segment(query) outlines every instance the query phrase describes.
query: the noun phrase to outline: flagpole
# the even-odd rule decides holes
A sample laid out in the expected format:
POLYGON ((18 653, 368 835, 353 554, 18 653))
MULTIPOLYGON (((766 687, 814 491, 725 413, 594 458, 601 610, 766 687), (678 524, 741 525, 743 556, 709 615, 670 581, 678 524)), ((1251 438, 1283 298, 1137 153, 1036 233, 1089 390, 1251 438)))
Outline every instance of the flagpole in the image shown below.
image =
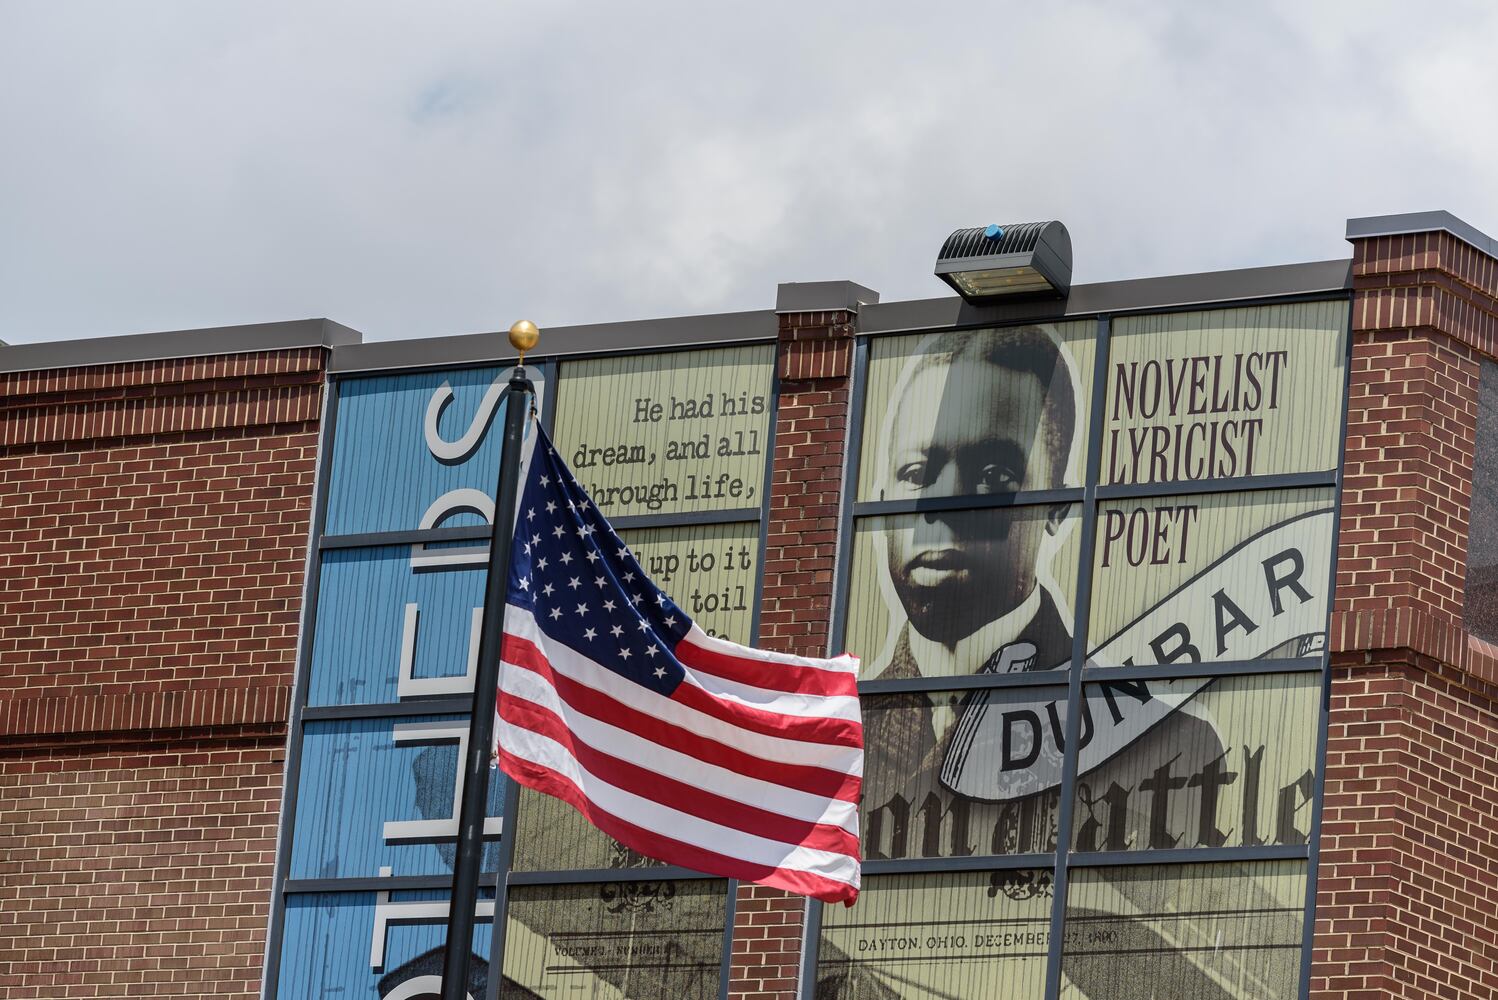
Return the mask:
MULTIPOLYGON (((533 388, 523 366, 525 353, 536 345, 540 334, 535 325, 524 319, 511 326, 508 339, 519 355, 505 394, 506 415, 492 531, 471 719, 465 759, 461 764, 464 777, 452 891, 445 944, 441 1000, 468 1000, 469 963, 482 858, 500 659, 500 650, 519 483, 520 461, 525 420, 533 388)), ((513 817, 505 816, 502 836, 515 836, 513 817)), ((501 974, 491 956, 490 978, 501 974)))

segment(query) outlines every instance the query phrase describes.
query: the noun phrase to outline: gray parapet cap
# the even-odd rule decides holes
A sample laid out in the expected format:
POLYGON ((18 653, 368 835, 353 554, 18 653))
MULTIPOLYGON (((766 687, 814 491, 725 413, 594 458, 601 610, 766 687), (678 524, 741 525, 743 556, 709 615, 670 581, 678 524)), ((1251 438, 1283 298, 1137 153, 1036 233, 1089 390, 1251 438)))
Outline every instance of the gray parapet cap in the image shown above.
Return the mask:
POLYGON ((1347 219, 1346 238, 1350 240, 1441 231, 1448 233, 1491 257, 1498 258, 1498 241, 1446 211, 1421 212, 1347 219))
POLYGON ((859 331, 865 335, 1027 322, 1044 322, 1091 315, 1157 311, 1299 297, 1346 295, 1351 288, 1351 260, 1335 260, 1074 285, 1067 299, 1008 303, 982 306, 971 305, 957 296, 886 303, 867 307, 860 316, 859 331))
MULTIPOLYGON (((777 331, 774 315, 768 310, 556 327, 542 326, 540 345, 526 356, 530 361, 600 354, 682 349, 775 340, 777 331)), ((341 347, 334 352, 328 370, 334 374, 383 371, 399 369, 512 363, 516 356, 503 331, 438 337, 363 343, 341 347)))
POLYGON ((5 346, 0 353, 0 373, 247 353, 313 347, 339 348, 361 342, 361 332, 324 318, 302 320, 173 331, 5 346))
POLYGON ((878 292, 851 281, 819 281, 815 282, 788 282, 777 285, 776 314, 845 310, 856 314, 862 306, 877 304, 881 299, 878 292))

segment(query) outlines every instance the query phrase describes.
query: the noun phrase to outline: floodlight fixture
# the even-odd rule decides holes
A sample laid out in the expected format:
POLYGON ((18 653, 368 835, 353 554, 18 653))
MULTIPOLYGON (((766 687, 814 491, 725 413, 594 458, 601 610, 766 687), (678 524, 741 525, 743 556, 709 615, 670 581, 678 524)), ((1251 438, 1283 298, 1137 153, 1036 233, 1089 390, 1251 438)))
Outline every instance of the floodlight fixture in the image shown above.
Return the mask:
POLYGON ((1072 257, 1070 237, 1064 225, 1057 220, 960 229, 953 232, 942 246, 934 272, 970 303, 985 304, 1000 300, 1048 298, 1065 298, 1070 292, 1072 257))

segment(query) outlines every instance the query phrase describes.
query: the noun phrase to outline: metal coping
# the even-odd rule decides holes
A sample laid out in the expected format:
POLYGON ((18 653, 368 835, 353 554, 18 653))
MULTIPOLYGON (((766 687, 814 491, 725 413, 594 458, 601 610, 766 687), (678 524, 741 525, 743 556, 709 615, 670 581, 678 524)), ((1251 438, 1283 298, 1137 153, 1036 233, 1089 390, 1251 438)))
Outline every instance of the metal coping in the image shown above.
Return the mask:
POLYGON ((1351 260, 1335 260, 1077 285, 1073 285, 1066 300, 1046 300, 974 306, 955 296, 898 302, 867 307, 860 316, 859 333, 878 334, 964 326, 978 326, 1030 321, 1049 321, 1101 314, 1213 305, 1244 300, 1347 292, 1351 287, 1351 260))
MULTIPOLYGON (((882 303, 867 301, 874 293, 851 282, 811 282, 780 284, 776 311, 804 311, 853 308, 848 303, 858 299, 859 334, 876 334, 951 327, 1034 321, 1119 312, 1227 304, 1245 300, 1345 293, 1351 289, 1351 259, 1344 259, 1072 286, 1069 299, 973 306, 954 295, 935 299, 882 303)), ((671 349, 774 339, 778 328, 774 310, 544 329, 544 351, 534 354, 536 360, 610 352, 671 349)), ((499 332, 450 337, 367 343, 335 349, 329 371, 336 375, 403 369, 499 364, 512 360, 515 354, 499 332)))
POLYGON ((844 310, 856 313, 864 306, 878 304, 881 298, 878 292, 851 281, 817 281, 813 282, 787 282, 778 284, 775 310, 776 314, 818 311, 844 310))
MULTIPOLYGON (((532 353, 531 359, 537 361, 547 358, 647 349, 676 348, 774 340, 778 323, 770 310, 751 311, 596 324, 543 328, 543 349, 532 353)), ((513 361, 515 354, 501 331, 443 337, 361 343, 340 348, 334 352, 328 371, 334 374, 407 368, 448 367, 513 361)))
POLYGON ((1435 231, 1444 231, 1491 257, 1498 258, 1498 241, 1445 210, 1354 218, 1347 221, 1346 236, 1348 240, 1398 235, 1407 235, 1435 231))
POLYGON ((322 317, 311 319, 24 344, 6 345, 0 352, 0 372, 18 372, 108 364, 128 363, 312 347, 341 348, 361 342, 361 332, 322 317))
MULTIPOLYGON (((1098 314, 1224 304, 1246 300, 1342 293, 1351 288, 1351 261, 1346 259, 1076 285, 1066 300, 972 306, 956 296, 878 304, 877 294, 852 282, 803 282, 778 285, 777 309, 787 311, 858 307, 860 334, 878 334, 950 327, 1047 320, 1098 314)), ((304 320, 5 346, 0 349, 0 373, 319 346, 330 348, 330 375, 504 363, 515 356, 500 332, 364 343, 360 332, 327 319, 304 320)), ((627 351, 668 350, 774 340, 778 329, 776 310, 762 310, 547 328, 544 352, 535 352, 533 360, 627 351)))

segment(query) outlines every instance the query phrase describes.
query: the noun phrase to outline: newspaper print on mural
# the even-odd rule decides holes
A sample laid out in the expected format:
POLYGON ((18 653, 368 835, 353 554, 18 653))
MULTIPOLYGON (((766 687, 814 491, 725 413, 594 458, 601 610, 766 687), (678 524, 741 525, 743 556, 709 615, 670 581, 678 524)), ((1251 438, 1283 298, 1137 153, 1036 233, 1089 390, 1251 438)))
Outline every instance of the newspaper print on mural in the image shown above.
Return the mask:
MULTIPOLYGON (((1083 690, 1073 850, 1131 850, 1303 843, 1309 832, 1314 770, 1317 674, 1191 679, 1189 664, 1289 657, 1315 662, 1325 646, 1334 495, 1330 488, 1193 494, 1193 481, 1333 469, 1341 379, 1344 303, 1309 304, 1116 320, 1106 370, 1099 463, 1103 484, 1176 484, 1177 495, 1099 503, 1087 652, 1088 665, 1175 664, 1184 679, 1093 684, 1083 690)), ((1076 576, 1082 547, 1076 505, 1053 504, 868 517, 856 524, 846 646, 866 659, 865 679, 1057 670, 1057 687, 889 695, 866 698, 865 848, 871 860, 1054 851, 1066 720, 1063 670, 1071 664, 1076 576)), ((859 497, 880 500, 1051 490, 1082 485, 1092 372, 1092 322, 967 331, 873 342, 859 497)), ((1298 941, 1300 917, 1249 875, 1239 894, 1257 916, 1232 923, 1244 935, 1298 941)), ((1141 921, 1163 890, 1119 884, 1107 897, 1141 921)), ((859 971, 874 967, 856 960, 825 996, 864 995, 859 971)), ((1245 967, 1238 972, 1261 987, 1284 977, 1245 967)), ((1243 952, 1284 958, 1283 948, 1243 952)), ((910 939, 925 939, 913 913, 910 939)))
MULTIPOLYGON (((643 864, 582 822, 561 826, 523 800, 518 823, 501 827, 502 781, 494 780, 484 871, 497 866, 501 831, 518 839, 517 856, 537 868, 598 867, 598 880, 570 886, 525 889, 509 910, 505 975, 492 984, 504 996, 717 996, 727 884, 722 880, 611 880, 609 870, 643 864)), ((322 554, 308 702, 316 706, 415 705, 434 696, 459 697, 472 692, 487 546, 480 541, 330 549, 322 554)), ((302 879, 445 877, 452 872, 465 719, 455 715, 308 721, 299 750, 300 787, 291 853, 291 877, 302 879)), ((341 383, 329 502, 329 534, 481 525, 491 519, 506 371, 476 369, 354 379, 341 383)), ((282 998, 344 995, 393 1000, 434 995, 441 968, 447 890, 411 890, 394 888, 294 895, 288 905, 277 983, 282 998)), ((634 529, 627 540, 674 586, 697 596, 709 626, 737 637, 750 621, 735 586, 756 574, 756 523, 634 529)), ((468 993, 477 1000, 489 994, 493 898, 486 888, 479 900, 468 993)), ((724 463, 695 464, 679 491, 702 492, 729 467, 721 492, 730 501, 740 479, 760 481, 740 454, 724 463)), ((743 409, 763 409, 772 358, 761 349, 741 378, 762 387, 743 409)), ((723 373, 723 366, 684 355, 655 357, 658 367, 723 373)), ((643 419, 641 427, 679 427, 665 406, 660 421, 643 419)), ((757 425, 735 426, 751 455, 757 425)), ((689 418, 695 450, 703 428, 689 418)), ((642 488, 646 506, 661 491, 642 488)), ((633 412, 634 397, 615 401, 633 412)))

